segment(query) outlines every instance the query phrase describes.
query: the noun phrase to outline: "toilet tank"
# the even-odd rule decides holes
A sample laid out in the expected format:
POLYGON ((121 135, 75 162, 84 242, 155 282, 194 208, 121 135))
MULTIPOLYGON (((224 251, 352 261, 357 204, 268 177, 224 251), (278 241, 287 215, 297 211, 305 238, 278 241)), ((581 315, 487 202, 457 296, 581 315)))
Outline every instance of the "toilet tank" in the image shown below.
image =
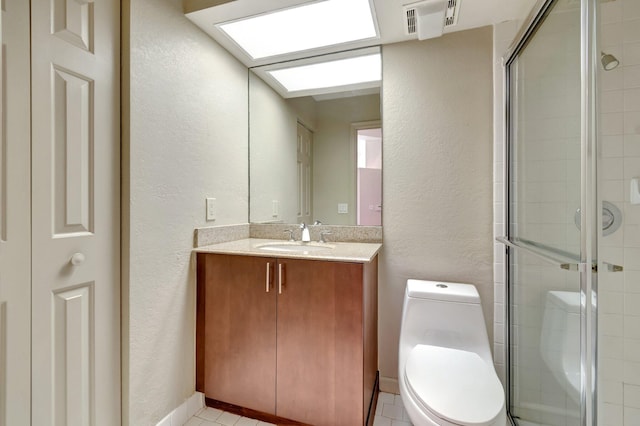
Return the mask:
POLYGON ((404 362, 408 353, 415 345, 425 344, 475 352, 492 366, 492 358, 483 314, 479 295, 475 286, 470 284, 415 280, 408 280, 405 293, 400 340, 400 362, 404 362))
POLYGON ((545 307, 540 342, 540 348, 542 359, 567 394, 576 402, 580 402, 580 382, 581 378, 580 369, 580 305, 580 292, 549 291, 546 296, 545 307))

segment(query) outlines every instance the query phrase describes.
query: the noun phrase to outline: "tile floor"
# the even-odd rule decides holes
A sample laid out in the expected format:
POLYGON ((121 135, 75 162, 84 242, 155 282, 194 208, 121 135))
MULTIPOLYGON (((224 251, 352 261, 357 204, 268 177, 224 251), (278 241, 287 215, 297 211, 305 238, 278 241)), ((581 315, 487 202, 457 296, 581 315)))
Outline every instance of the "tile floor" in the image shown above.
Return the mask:
POLYGON ((404 408, 400 395, 396 395, 389 393, 379 392, 378 401, 373 426, 412 426, 409 418, 404 408))
MULTIPOLYGON (((209 407, 205 407, 190 419, 183 426, 274 426, 272 424, 244 417, 209 407)), ((378 403, 375 415, 374 426, 412 426, 403 405, 400 396, 388 393, 380 392, 378 399, 378 403)))
POLYGON ((210 407, 205 407, 190 419, 186 422, 184 426, 218 426, 222 425, 227 426, 276 426, 272 424, 241 416, 210 407))

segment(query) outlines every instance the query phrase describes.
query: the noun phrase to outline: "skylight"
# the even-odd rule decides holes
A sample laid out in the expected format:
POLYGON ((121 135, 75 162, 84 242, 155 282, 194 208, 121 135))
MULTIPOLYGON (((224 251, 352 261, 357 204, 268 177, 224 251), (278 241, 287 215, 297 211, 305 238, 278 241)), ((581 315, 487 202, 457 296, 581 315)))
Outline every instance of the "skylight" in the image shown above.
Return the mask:
POLYGON ((348 86, 381 80, 381 60, 380 53, 371 55, 361 56, 337 60, 268 71, 267 73, 277 80, 289 93, 293 92, 334 87, 348 86))
POLYGON ((372 38, 378 36, 369 0, 325 0, 236 21, 218 24, 220 29, 254 59, 258 59, 372 38))

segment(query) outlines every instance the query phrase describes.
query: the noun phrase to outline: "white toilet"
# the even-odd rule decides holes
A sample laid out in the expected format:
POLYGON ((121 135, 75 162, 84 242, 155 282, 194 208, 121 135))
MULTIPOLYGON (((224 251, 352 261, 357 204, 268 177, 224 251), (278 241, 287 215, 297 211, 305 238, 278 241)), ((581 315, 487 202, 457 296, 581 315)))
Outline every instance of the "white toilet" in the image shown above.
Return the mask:
POLYGON ((407 283, 404 301, 399 350, 399 389, 405 408, 414 426, 503 426, 507 425, 504 390, 494 368, 478 293, 474 285, 414 280, 409 279, 407 283))

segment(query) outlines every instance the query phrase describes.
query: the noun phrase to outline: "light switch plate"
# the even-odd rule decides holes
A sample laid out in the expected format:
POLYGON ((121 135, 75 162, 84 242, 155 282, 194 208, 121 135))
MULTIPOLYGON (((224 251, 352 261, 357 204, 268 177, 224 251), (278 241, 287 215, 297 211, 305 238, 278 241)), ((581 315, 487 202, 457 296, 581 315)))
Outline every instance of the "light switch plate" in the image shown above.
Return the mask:
POLYGON ((348 204, 346 203, 339 203, 338 206, 338 213, 341 214, 348 214, 348 204))
POLYGON ((206 198, 206 220, 209 221, 215 221, 216 219, 216 208, 215 203, 216 199, 214 198, 206 198))

